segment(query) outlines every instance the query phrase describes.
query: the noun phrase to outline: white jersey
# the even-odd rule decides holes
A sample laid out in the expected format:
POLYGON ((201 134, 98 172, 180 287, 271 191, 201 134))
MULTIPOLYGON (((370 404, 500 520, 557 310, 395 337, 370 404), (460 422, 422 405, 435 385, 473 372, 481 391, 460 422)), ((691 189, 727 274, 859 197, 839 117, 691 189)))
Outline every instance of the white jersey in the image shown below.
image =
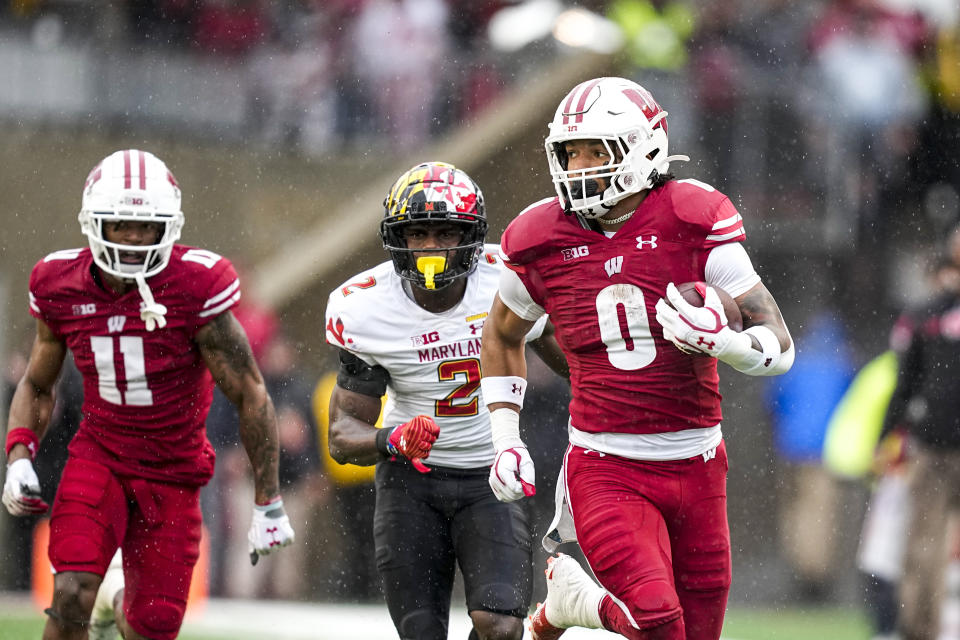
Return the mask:
MULTIPOLYGON (((367 363, 383 367, 390 374, 383 424, 391 426, 406 422, 420 414, 432 417, 440 428, 440 434, 425 464, 459 468, 477 468, 491 465, 494 458, 488 412, 480 392, 480 364, 481 330, 496 294, 503 266, 497 245, 485 245, 476 270, 469 277, 464 297, 456 307, 441 313, 432 313, 421 308, 404 291, 402 281, 389 261, 356 275, 330 294, 326 314, 327 340, 330 344, 348 350, 367 363)), ((529 336, 536 337, 542 330, 542 322, 529 336)))

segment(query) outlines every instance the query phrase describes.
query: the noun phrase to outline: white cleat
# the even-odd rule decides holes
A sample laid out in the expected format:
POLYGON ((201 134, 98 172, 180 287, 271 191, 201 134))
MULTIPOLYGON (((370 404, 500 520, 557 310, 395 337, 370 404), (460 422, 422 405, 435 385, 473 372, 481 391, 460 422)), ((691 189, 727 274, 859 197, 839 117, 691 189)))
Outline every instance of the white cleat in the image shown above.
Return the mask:
POLYGON ((529 629, 533 640, 557 640, 569 627, 602 628, 599 610, 601 601, 606 591, 594 582, 574 558, 561 553, 554 557, 548 558, 546 571, 547 595, 545 602, 539 604, 534 614, 529 617, 529 629))
POLYGON ((114 597, 124 586, 121 552, 118 550, 109 565, 97 593, 91 617, 88 635, 88 640, 115 640, 120 637, 116 624, 114 606, 114 597))

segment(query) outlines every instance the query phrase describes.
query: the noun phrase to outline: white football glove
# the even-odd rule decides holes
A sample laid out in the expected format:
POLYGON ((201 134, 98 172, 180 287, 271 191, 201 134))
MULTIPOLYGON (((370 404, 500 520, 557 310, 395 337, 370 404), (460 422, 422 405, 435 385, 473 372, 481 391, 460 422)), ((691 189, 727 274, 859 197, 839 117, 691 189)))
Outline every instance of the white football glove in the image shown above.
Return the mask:
POLYGON ((293 543, 295 535, 287 515, 284 510, 282 499, 266 505, 255 504, 250 528, 248 532, 248 549, 252 564, 256 564, 259 556, 269 554, 293 543))
POLYGON ((495 496, 502 502, 511 502, 536 493, 534 464, 524 443, 519 434, 519 412, 506 408, 499 408, 490 413, 492 443, 496 451, 496 457, 490 469, 488 481, 495 496))
POLYGON ((508 448, 499 451, 490 470, 489 484, 495 495, 501 502, 512 502, 527 496, 532 496, 536 494, 534 464, 526 446, 519 440, 508 448))
POLYGON ((751 349, 752 342, 750 337, 730 329, 720 298, 712 287, 706 287, 703 307, 695 307, 686 301, 673 283, 668 283, 666 291, 666 300, 662 298, 656 304, 656 317, 663 329, 663 335, 681 350, 687 353, 701 353, 723 360, 731 353, 741 354, 744 349, 751 349))
POLYGON ((50 506, 41 498, 40 483, 29 458, 19 458, 8 465, 2 497, 2 502, 12 516, 21 516, 45 513, 50 506))

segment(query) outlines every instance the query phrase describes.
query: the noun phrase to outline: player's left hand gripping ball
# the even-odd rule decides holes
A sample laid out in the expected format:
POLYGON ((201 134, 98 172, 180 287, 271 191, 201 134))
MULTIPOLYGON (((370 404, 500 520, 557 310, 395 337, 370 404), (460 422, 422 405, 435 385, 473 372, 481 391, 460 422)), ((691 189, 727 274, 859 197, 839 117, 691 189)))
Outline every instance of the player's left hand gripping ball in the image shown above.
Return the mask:
POLYGON ((29 458, 19 458, 8 465, 2 497, 2 502, 12 516, 20 516, 40 514, 47 512, 49 506, 41 497, 40 483, 29 458))
POLYGON ((716 291, 711 287, 706 288, 703 307, 696 307, 687 302, 674 284, 669 282, 666 291, 666 299, 662 298, 656 304, 657 320, 663 328, 663 336, 672 342, 681 350, 688 353, 702 353, 718 358, 723 355, 736 332, 729 328, 723 305, 716 291))
POLYGON ((255 504, 251 526, 248 533, 248 545, 252 564, 255 565, 259 556, 269 554, 293 543, 295 535, 287 515, 284 510, 282 499, 278 498, 265 505, 255 504))

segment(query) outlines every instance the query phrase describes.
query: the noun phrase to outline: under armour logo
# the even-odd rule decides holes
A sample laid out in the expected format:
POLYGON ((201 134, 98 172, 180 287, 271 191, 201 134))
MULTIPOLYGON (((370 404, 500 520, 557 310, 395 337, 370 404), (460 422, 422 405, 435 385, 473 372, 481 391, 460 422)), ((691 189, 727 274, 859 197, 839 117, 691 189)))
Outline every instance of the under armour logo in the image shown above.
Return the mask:
POLYGON ((613 275, 622 272, 623 256, 617 256, 606 261, 604 267, 608 275, 608 277, 612 277, 613 275))
POLYGON ((654 235, 649 236, 649 239, 644 239, 644 235, 636 236, 637 245, 635 246, 640 250, 644 249, 645 245, 652 249, 656 249, 658 246, 658 242, 657 244, 658 236, 654 235))
POLYGON ((272 538, 268 545, 271 547, 278 546, 282 543, 277 539, 277 534, 280 528, 277 527, 269 527, 265 530, 272 538))
POLYGON ((697 346, 704 347, 709 350, 713 350, 715 346, 715 341, 709 341, 705 340, 703 336, 699 336, 697 343, 697 346))
POLYGON ((517 384, 513 384, 512 387, 512 393, 515 395, 519 395, 522 393, 522 389, 521 385, 517 384))
POLYGON ((469 326, 471 333, 471 335, 475 335, 482 329, 483 325, 483 323, 476 324, 472 323, 469 326))
POLYGON ((769 358, 766 358, 763 365, 764 367, 768 367, 770 366, 772 362, 772 358, 768 357, 769 358))

